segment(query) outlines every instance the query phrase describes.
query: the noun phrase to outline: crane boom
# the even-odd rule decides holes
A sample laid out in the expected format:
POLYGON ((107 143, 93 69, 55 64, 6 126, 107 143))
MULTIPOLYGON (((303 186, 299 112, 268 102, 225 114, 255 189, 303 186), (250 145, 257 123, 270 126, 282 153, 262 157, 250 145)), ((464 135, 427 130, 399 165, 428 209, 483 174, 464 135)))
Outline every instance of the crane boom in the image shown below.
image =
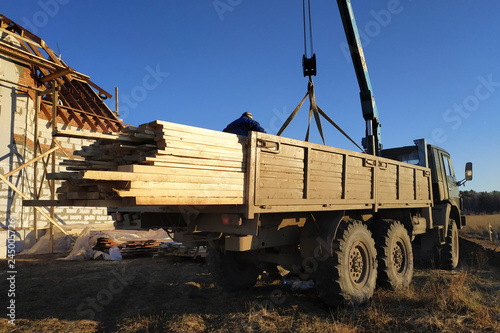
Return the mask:
POLYGON ((379 155, 382 147, 381 140, 380 127, 378 111, 372 91, 371 83, 359 35, 350 0, 337 0, 338 5, 351 56, 360 90, 360 96, 363 116, 366 122, 366 136, 363 140, 363 146, 369 154, 379 155))

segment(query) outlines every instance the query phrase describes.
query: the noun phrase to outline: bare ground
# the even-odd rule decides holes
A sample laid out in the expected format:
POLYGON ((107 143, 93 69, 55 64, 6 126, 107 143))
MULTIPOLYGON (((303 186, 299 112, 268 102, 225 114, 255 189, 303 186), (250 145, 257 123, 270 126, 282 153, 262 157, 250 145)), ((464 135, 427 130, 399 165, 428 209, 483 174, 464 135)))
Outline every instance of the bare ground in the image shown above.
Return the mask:
POLYGON ((280 281, 263 278, 250 291, 229 293, 214 285, 205 263, 193 260, 138 258, 115 262, 105 261, 91 261, 81 262, 56 260, 58 255, 17 256, 15 283, 15 327, 8 323, 7 312, 9 283, 5 260, 1 262, 4 268, 0 273, 0 307, 4 313, 0 318, 0 332, 381 332, 500 332, 500 283, 499 252, 494 249, 486 249, 472 240, 463 239, 461 243, 462 258, 459 268, 452 272, 417 268, 411 287, 406 290, 395 292, 378 289, 369 305, 361 308, 329 308, 323 304, 314 290, 292 292, 284 287, 280 281))

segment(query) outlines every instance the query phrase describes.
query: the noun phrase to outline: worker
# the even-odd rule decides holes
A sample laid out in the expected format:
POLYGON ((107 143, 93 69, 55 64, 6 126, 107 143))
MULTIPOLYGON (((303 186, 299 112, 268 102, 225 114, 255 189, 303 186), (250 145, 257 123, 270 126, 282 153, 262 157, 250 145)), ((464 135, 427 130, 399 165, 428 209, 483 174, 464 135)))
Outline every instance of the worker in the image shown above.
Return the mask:
POLYGON ((226 132, 235 134, 240 135, 247 136, 249 131, 253 131, 266 133, 264 129, 260 125, 257 121, 253 120, 253 115, 249 112, 244 112, 241 117, 230 123, 222 132, 226 132))

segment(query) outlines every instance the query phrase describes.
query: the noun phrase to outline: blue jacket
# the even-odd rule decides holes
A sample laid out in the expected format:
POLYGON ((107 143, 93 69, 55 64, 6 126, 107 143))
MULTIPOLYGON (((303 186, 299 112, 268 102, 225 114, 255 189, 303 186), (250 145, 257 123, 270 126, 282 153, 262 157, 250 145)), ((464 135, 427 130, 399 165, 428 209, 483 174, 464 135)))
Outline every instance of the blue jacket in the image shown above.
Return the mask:
POLYGON ((225 132, 231 133, 239 135, 247 136, 249 131, 254 131, 266 133, 264 129, 260 125, 257 121, 254 120, 247 117, 242 116, 231 123, 222 131, 225 132))

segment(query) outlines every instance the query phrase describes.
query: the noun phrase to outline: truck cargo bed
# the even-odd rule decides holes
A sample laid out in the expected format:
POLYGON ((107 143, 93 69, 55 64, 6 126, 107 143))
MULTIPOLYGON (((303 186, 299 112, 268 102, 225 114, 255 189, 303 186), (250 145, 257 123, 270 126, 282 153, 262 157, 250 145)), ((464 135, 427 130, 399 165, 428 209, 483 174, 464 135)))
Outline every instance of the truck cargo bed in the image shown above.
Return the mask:
POLYGON ((374 210, 407 207, 430 207, 432 202, 430 169, 366 154, 252 131, 249 137, 161 121, 156 121, 131 130, 126 134, 100 138, 93 144, 76 153, 85 159, 64 162, 69 172, 52 173, 51 178, 64 180, 58 190, 58 205, 123 207, 134 206, 233 206, 250 218, 257 213, 368 209, 374 210))
POLYGON ((407 207, 430 207, 432 202, 430 169, 389 159, 332 147, 260 133, 252 132, 250 139, 246 195, 247 201, 247 214, 251 217, 255 213, 272 212, 339 210, 370 209, 374 210, 407 207))

